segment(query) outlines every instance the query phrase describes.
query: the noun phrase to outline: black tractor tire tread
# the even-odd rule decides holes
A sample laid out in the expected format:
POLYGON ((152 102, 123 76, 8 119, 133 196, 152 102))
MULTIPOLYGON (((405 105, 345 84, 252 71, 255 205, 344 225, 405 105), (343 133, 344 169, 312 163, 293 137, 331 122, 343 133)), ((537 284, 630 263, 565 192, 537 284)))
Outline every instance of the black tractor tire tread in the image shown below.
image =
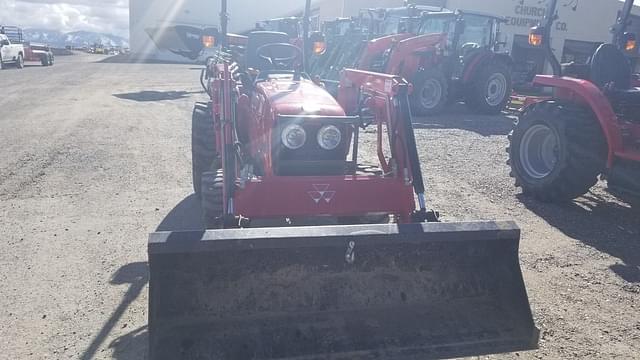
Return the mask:
POLYGON ((491 62, 482 67, 479 71, 473 78, 467 89, 465 96, 465 103, 472 111, 487 115, 496 115, 501 113, 506 107, 510 99, 512 89, 513 89, 512 75, 508 66, 500 62, 491 62), (485 94, 489 77, 497 72, 501 72, 506 77, 507 83, 507 87, 504 100, 497 106, 492 106, 486 103, 485 94))
POLYGON ((224 200, 223 196, 224 190, 224 178, 222 168, 214 172, 204 172, 201 179, 201 191, 200 195, 203 215, 203 220, 206 228, 210 229, 219 228, 221 225, 221 217, 223 213, 224 200))
POLYGON ((409 98, 412 112, 414 115, 421 116, 437 115, 443 112, 445 108, 449 103, 449 82, 441 70, 437 68, 432 69, 426 69, 418 71, 413 81, 413 91, 409 98), (423 84, 429 79, 435 79, 441 83, 442 93, 440 101, 435 107, 428 109, 422 106, 420 95, 423 84))
POLYGON ((215 130, 209 107, 206 103, 196 103, 193 110, 192 119, 192 173, 193 189, 196 194, 200 194, 202 175, 208 171, 216 171, 219 167, 219 157, 216 151, 215 136, 215 130))
POLYGON ((605 170, 607 153, 608 149, 605 137, 594 113, 589 109, 575 105, 568 105, 553 101, 546 101, 531 106, 520 118, 509 138, 510 142, 509 150, 511 171, 511 176, 515 178, 517 187, 522 187, 523 193, 544 202, 563 202, 572 200, 587 193, 598 181, 598 176, 605 170), (544 179, 538 180, 528 178, 520 168, 519 151, 519 145, 522 138, 528 128, 541 122, 558 132, 560 141, 566 145, 559 148, 564 149, 564 157, 561 150, 560 158, 555 170, 544 179))

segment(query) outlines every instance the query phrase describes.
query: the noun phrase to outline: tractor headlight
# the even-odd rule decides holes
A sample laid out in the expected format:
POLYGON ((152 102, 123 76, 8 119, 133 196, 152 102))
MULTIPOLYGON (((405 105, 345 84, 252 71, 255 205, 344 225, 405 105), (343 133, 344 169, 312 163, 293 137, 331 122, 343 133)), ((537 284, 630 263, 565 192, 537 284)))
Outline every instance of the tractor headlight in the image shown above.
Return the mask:
POLYGON ((333 150, 337 148, 341 141, 342 135, 340 131, 336 126, 332 125, 328 125, 321 128, 319 132, 317 137, 318 143, 323 149, 328 150, 333 150))
POLYGON ((281 135, 282 144, 289 149, 294 150, 301 148, 305 144, 306 140, 306 131, 300 125, 294 124, 286 126, 281 135))

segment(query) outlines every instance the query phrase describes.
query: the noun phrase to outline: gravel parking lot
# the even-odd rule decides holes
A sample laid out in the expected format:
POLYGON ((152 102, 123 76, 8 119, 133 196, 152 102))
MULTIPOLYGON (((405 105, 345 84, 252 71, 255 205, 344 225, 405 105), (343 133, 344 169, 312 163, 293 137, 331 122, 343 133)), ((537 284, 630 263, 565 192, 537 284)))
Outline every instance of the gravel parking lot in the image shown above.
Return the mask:
MULTIPOLYGON (((199 67, 190 65, 105 63, 102 56, 82 55, 58 57, 55 66, 0 70, 3 94, 0 98, 0 226, 2 237, 0 244, 0 333, 2 359, 138 359, 146 357, 147 283, 146 247, 147 234, 155 230, 184 229, 200 226, 198 205, 191 194, 190 115, 194 101, 206 99, 198 84, 199 67)), ((640 207, 631 200, 617 197, 600 185, 585 197, 566 205, 541 204, 520 195, 509 175, 505 148, 513 119, 507 116, 487 117, 472 115, 463 106, 442 117, 416 120, 418 143, 429 188, 428 201, 444 215, 443 220, 515 219, 522 228, 520 260, 537 326, 542 330, 539 351, 505 355, 496 358, 637 358, 640 353, 640 207)))

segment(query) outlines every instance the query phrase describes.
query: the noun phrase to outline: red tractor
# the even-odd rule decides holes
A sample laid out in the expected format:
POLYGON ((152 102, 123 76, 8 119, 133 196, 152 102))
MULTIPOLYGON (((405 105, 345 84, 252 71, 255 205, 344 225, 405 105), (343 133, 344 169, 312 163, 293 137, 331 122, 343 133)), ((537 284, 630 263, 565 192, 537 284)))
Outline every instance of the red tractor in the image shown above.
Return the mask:
MULTIPOLYGON (((341 18, 323 23, 323 32, 326 38, 327 51, 319 57, 310 70, 314 75, 328 81, 338 82, 340 78, 340 72, 346 68, 355 68, 363 54, 367 49, 367 45, 370 40, 385 36, 408 32, 409 28, 407 24, 409 20, 419 18, 420 14, 427 11, 442 11, 442 8, 430 6, 408 4, 402 7, 392 8, 375 8, 361 9, 359 17, 347 18, 341 18)), ((333 94, 338 92, 332 89, 333 94)))
POLYGON ((543 46, 554 71, 554 76, 541 75, 534 77, 534 85, 553 88, 553 93, 551 97, 528 101, 510 138, 509 152, 512 175, 525 194, 529 194, 542 201, 567 201, 583 195, 597 183, 599 176, 606 178, 610 188, 640 195, 640 89, 632 87, 632 69, 624 52, 636 46, 635 37, 625 31, 634 0, 627 0, 615 26, 613 43, 601 45, 592 56, 589 64, 561 66, 551 48, 550 39, 556 12, 557 0, 550 2, 550 8, 544 25, 533 29, 530 38, 530 44, 537 46, 543 46))
MULTIPOLYGON (((222 54, 208 64, 205 88, 211 100, 196 104, 193 114, 193 187, 200 198, 209 230, 190 232, 163 232, 151 234, 148 246, 150 271, 149 304, 150 359, 250 359, 373 358, 406 359, 464 356, 531 349, 537 345, 538 332, 534 325, 518 263, 519 230, 512 222, 441 223, 425 205, 425 192, 408 102, 411 85, 397 76, 354 70, 344 70, 336 99, 305 73, 305 50, 291 44, 288 33, 256 31, 248 34, 243 58, 228 57, 225 15, 217 38, 222 54), (376 128, 377 152, 362 156, 361 128, 376 128), (371 219, 386 220, 372 225, 371 219), (362 158, 377 159, 375 164, 362 158), (357 225, 334 225, 347 222, 357 225)), ((309 39, 307 14, 302 36, 309 39)))
POLYGON ((411 97, 412 108, 417 115, 429 115, 441 112, 449 102, 462 99, 474 111, 486 114, 496 114, 501 112, 508 102, 512 87, 511 71, 513 62, 508 54, 501 51, 500 26, 504 19, 496 16, 475 12, 458 10, 454 12, 449 11, 425 13, 417 20, 412 21, 406 26, 411 32, 388 36, 370 41, 358 64, 358 68, 372 70, 401 76, 411 81, 414 87, 411 97))

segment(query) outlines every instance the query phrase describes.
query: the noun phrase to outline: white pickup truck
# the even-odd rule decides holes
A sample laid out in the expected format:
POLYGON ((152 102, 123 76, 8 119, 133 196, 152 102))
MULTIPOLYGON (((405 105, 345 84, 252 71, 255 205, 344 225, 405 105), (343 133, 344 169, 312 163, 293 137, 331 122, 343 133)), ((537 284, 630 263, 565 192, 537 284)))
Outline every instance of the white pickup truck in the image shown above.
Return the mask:
POLYGON ((4 68, 9 64, 14 64, 18 69, 22 69, 24 66, 24 56, 25 52, 22 44, 12 44, 9 38, 4 34, 0 34, 0 69, 4 68))

